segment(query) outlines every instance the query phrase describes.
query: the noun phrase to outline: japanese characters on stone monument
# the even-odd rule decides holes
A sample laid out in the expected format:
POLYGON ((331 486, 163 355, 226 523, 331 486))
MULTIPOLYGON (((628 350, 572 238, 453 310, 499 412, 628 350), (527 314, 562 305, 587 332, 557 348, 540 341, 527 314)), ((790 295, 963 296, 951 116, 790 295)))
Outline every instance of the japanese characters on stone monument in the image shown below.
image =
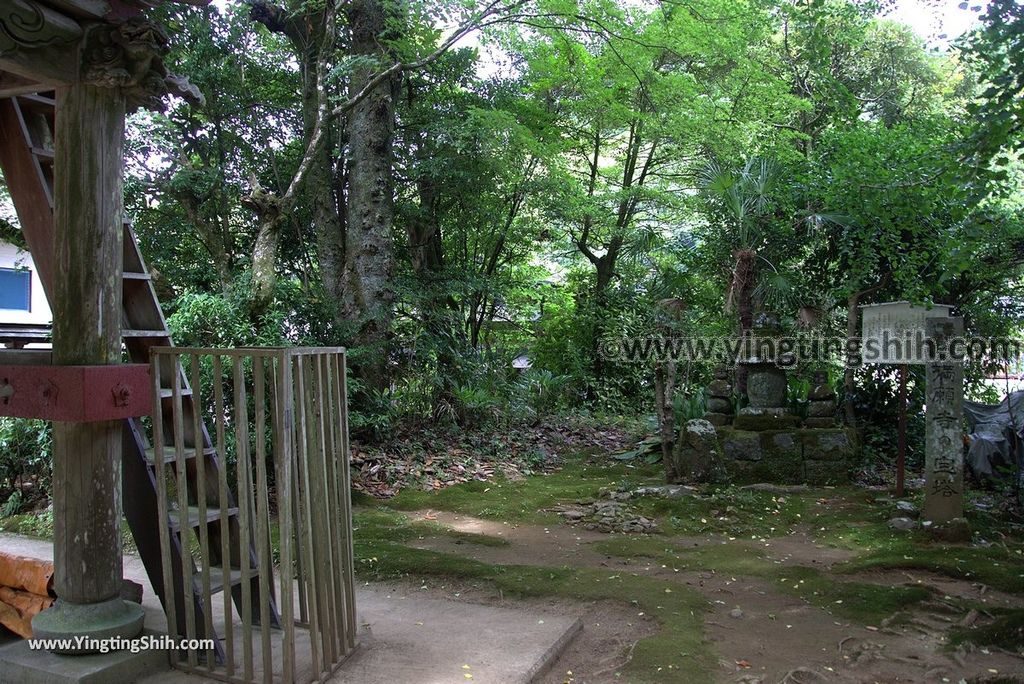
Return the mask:
POLYGON ((938 526, 963 517, 964 479, 964 467, 962 433, 963 407, 963 366, 961 360, 950 358, 947 346, 950 339, 963 336, 963 318, 930 318, 925 321, 927 337, 934 342, 940 356, 926 366, 926 418, 925 499, 921 518, 938 526))

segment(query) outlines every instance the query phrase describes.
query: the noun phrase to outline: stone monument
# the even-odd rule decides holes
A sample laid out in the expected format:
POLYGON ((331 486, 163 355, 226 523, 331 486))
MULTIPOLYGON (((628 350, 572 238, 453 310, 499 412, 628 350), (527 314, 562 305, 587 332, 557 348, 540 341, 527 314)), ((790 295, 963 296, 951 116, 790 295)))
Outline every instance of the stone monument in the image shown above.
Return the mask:
POLYGON ((714 372, 714 379, 705 390, 707 409, 704 419, 716 427, 727 425, 733 421, 732 386, 729 380, 729 370, 724 366, 717 366, 714 372))
POLYGON ((921 516, 926 527, 932 527, 937 536, 953 541, 969 540, 970 532, 964 517, 964 466, 962 434, 963 430, 963 366, 961 360, 949 358, 947 346, 950 339, 963 336, 963 318, 930 318, 925 321, 926 337, 934 342, 938 357, 926 365, 926 443, 925 466, 925 498, 921 516))
POLYGON ((835 392, 828 382, 827 371, 816 371, 813 375, 812 386, 808 396, 807 417, 804 422, 805 426, 809 428, 830 428, 835 426, 836 400, 835 392))
POLYGON ((686 422, 681 429, 673 454, 674 470, 679 481, 692 482, 711 483, 724 482, 727 478, 722 462, 722 451, 717 439, 716 429, 710 422, 702 419, 694 419, 686 422))

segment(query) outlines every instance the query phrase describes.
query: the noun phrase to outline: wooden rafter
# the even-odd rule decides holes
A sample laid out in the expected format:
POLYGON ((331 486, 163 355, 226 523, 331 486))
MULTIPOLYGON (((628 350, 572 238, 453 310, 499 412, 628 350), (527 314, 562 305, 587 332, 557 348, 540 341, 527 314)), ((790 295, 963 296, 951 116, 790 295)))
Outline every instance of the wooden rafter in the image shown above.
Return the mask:
POLYGON ((77 82, 80 78, 79 67, 80 45, 86 33, 81 22, 101 21, 110 24, 117 24, 129 19, 142 16, 146 8, 166 3, 196 5, 206 5, 210 0, 1 0, 0 5, 0 96, 19 94, 21 83, 11 86, 5 85, 2 79, 17 79, 53 87, 77 82))

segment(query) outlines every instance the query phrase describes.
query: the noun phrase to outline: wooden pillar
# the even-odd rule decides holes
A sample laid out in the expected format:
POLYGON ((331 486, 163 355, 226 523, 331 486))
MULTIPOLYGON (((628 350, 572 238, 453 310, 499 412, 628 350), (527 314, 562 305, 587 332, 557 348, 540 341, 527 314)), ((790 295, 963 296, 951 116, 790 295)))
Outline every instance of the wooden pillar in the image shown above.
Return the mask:
MULTIPOLYGON (((123 154, 125 99, 121 89, 80 83, 58 89, 55 140, 54 218, 56 227, 53 344, 55 365, 92 365, 121 363, 123 198, 123 154)), ((36 637, 86 636, 93 637, 135 637, 142 629, 142 607, 121 600, 122 567, 120 474, 122 442, 122 421, 84 423, 57 422, 54 426, 53 457, 55 588, 59 600, 53 609, 41 613, 32 623, 36 637)))

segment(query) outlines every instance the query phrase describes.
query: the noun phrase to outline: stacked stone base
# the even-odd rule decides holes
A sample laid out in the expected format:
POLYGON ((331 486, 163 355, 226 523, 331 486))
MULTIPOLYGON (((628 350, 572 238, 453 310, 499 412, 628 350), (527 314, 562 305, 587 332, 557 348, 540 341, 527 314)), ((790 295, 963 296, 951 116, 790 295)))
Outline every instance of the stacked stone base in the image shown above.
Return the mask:
POLYGON ((856 454, 854 431, 843 428, 821 428, 807 429, 784 427, 780 429, 744 430, 738 415, 736 427, 718 427, 718 437, 724 457, 723 464, 732 482, 736 484, 750 484, 764 482, 779 484, 837 485, 849 482, 850 472, 856 454))

